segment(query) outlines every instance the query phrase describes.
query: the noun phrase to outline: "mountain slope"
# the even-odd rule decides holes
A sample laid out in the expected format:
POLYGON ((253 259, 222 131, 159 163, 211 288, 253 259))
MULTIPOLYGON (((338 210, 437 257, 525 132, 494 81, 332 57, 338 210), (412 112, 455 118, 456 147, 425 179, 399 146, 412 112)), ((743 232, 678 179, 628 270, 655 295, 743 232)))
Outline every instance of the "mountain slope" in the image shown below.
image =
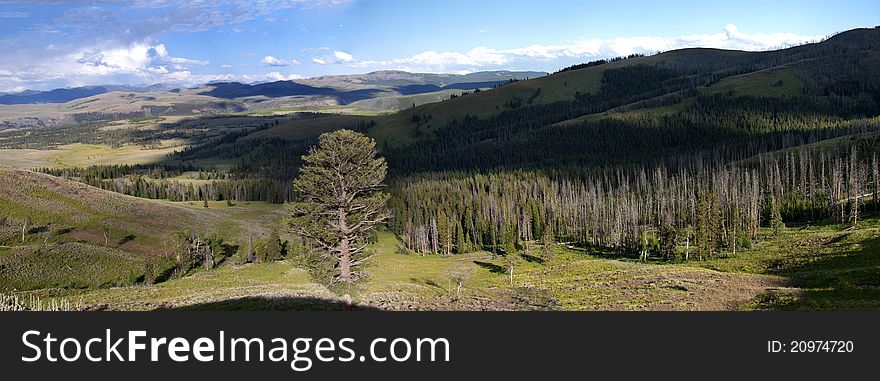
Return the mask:
POLYGON ((630 58, 507 84, 501 87, 409 108, 387 116, 351 118, 347 121, 331 117, 305 121, 293 120, 253 136, 303 138, 334 128, 366 129, 367 133, 377 139, 390 163, 399 171, 466 170, 505 167, 583 167, 621 161, 659 160, 670 155, 691 155, 718 149, 733 151, 742 150, 741 155, 784 148, 799 141, 839 137, 865 117, 880 115, 880 29, 858 29, 842 33, 820 42, 775 51, 757 52, 731 51, 715 49, 683 49, 645 57, 630 58))
POLYGON ((163 254, 166 249, 162 244, 174 234, 189 226, 201 226, 214 231, 219 221, 219 215, 211 210, 195 210, 157 201, 126 196, 92 187, 73 181, 28 171, 0 167, 0 214, 5 220, 0 226, 0 245, 20 245, 22 225, 27 231, 25 243, 80 241, 96 245, 106 245, 137 254, 163 254))
POLYGON ((405 110, 377 121, 377 126, 369 132, 379 139, 395 144, 411 142, 433 134, 439 128, 444 128, 468 115, 484 119, 512 112, 517 108, 557 105, 575 101, 580 95, 585 100, 578 106, 573 104, 562 107, 567 110, 559 119, 563 120, 606 111, 632 103, 695 88, 703 94, 723 93, 733 95, 769 96, 794 95, 828 96, 832 94, 854 96, 845 92, 848 87, 865 94, 876 93, 880 72, 880 29, 858 29, 839 34, 825 41, 776 51, 760 52, 727 51, 715 49, 683 49, 646 57, 633 58, 514 83, 492 90, 405 110), (412 121, 421 116, 429 117, 431 121, 418 126, 412 121), (641 83, 633 81, 643 73, 641 83), (412 133, 417 128, 423 129, 419 134, 412 133), (601 106, 602 99, 610 103, 601 106), (594 96, 588 100, 585 94, 594 96))
POLYGON ((42 92, 18 94, 8 94, 0 96, 0 104, 10 105, 21 104, 52 103, 64 103, 72 100, 91 96, 105 93, 108 91, 106 87, 99 86, 95 87, 83 87, 67 89, 58 89, 42 92))

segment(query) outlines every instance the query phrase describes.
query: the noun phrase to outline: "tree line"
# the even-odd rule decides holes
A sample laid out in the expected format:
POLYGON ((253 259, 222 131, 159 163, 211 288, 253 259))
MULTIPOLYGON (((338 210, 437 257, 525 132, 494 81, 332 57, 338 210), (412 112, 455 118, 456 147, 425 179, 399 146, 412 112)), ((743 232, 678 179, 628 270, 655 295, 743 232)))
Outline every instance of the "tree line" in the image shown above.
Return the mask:
POLYGON ((392 187, 393 228, 408 248, 423 253, 453 254, 479 250, 497 251, 505 245, 520 246, 529 241, 548 240, 609 249, 622 254, 653 253, 668 258, 675 257, 678 245, 703 256, 725 255, 748 248, 759 237, 760 227, 781 228, 785 223, 822 221, 839 224, 858 224, 863 212, 877 213, 880 176, 876 152, 860 151, 854 146, 851 151, 839 153, 805 149, 778 154, 763 154, 752 162, 712 167, 621 166, 590 171, 577 177, 549 175, 539 171, 505 171, 485 174, 465 173, 433 173, 399 181, 392 187))

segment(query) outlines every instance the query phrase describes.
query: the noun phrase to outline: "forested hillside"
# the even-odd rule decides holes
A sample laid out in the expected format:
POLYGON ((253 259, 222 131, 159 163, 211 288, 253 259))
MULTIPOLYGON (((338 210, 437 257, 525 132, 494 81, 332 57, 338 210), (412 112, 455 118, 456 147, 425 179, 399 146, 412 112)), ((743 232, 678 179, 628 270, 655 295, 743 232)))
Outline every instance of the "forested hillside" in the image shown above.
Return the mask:
MULTIPOLYGON (((458 253, 487 248, 496 251, 534 240, 557 240, 629 253, 655 253, 671 258, 684 245, 702 255, 716 255, 749 247, 759 228, 818 221, 856 225, 862 214, 875 212, 878 183, 876 144, 880 124, 880 29, 858 29, 839 34, 822 42, 767 52, 685 49, 648 56, 636 55, 576 65, 540 78, 506 83, 493 89, 471 92, 385 116, 324 116, 304 114, 292 118, 256 119, 236 130, 221 130, 156 164, 44 170, 49 173, 73 178, 102 188, 141 197, 175 200, 263 200, 277 203, 296 199, 289 182, 297 173, 299 158, 321 132, 345 127, 376 137, 382 155, 389 161, 395 218, 390 225, 409 248, 422 252, 458 253)), ((159 136, 145 131, 137 137, 142 144, 159 136)), ((165 128, 166 136, 178 134, 183 123, 165 128)))

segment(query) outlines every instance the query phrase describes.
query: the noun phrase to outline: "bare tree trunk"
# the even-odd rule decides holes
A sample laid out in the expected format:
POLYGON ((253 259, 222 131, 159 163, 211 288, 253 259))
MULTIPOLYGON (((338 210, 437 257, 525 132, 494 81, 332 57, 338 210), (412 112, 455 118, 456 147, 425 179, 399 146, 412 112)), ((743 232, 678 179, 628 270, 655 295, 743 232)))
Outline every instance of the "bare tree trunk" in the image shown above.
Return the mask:
POLYGON ((341 244, 340 247, 341 254, 339 263, 340 267, 340 271, 339 280, 344 283, 352 283, 351 269, 350 265, 351 261, 351 258, 348 245, 347 240, 343 240, 344 243, 341 244))
POLYGON ((689 257, 689 233, 688 236, 686 238, 686 245, 685 260, 687 261, 689 257))
POLYGON ((253 228, 251 223, 248 223, 248 242, 246 262, 251 262, 251 263, 255 262, 255 254, 253 250, 253 228))
POLYGON ((205 248, 205 255, 204 262, 205 269, 208 270, 212 269, 214 264, 213 259, 213 248, 209 246, 205 248))
MULTIPOLYGON (((348 236, 343 236, 338 247, 339 253, 339 264, 340 270, 339 281, 350 284, 352 283, 351 264, 351 255, 348 236)), ((345 213, 340 213, 339 220, 339 231, 348 231, 345 213)))

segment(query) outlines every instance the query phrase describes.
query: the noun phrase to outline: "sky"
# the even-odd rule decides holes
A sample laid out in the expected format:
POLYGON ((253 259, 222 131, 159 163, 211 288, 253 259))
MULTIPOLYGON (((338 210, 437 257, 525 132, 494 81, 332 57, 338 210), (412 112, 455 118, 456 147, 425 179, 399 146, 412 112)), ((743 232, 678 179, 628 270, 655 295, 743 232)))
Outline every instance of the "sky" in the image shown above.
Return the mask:
POLYGON ((636 53, 651 54, 685 47, 705 47, 747 50, 768 50, 819 40, 843 30, 880 25, 880 1, 820 1, 808 0, 786 1, 666 1, 380 0, 256 0, 12 1, 0 0, 0 92, 109 84, 193 86, 213 81, 254 82, 297 79, 324 75, 364 73, 379 70, 403 70, 412 72, 461 73, 489 70, 532 70, 552 72, 572 64, 636 53))

